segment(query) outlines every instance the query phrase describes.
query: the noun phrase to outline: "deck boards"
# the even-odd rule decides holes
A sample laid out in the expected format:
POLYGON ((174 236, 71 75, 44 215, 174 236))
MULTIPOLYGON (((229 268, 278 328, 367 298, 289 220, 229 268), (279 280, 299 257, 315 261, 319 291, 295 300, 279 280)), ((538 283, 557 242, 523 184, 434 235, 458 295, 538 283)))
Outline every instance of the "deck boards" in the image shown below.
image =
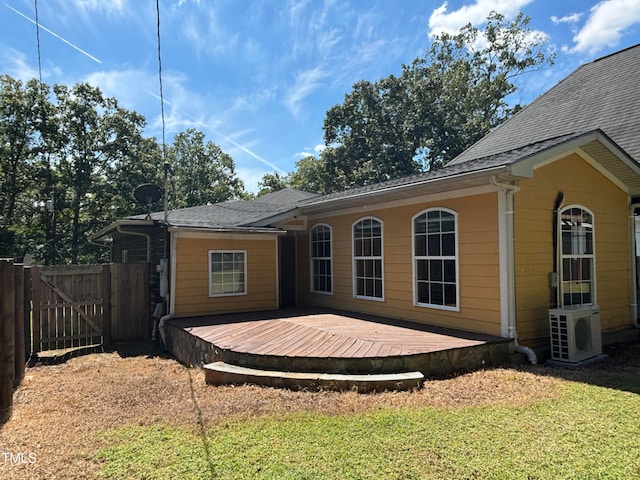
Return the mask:
POLYGON ((202 317, 195 319, 175 319, 171 322, 219 348, 259 355, 324 358, 376 358, 427 353, 444 350, 468 347, 504 340, 497 337, 470 334, 403 322, 340 312, 331 312, 307 310, 291 310, 287 311, 260 312, 202 317))

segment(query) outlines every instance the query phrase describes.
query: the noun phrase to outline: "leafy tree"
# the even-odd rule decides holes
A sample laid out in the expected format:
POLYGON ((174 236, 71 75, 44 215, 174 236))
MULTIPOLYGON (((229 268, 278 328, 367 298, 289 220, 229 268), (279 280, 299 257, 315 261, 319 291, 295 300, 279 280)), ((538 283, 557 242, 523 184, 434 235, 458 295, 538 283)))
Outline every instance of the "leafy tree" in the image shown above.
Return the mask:
MULTIPOLYGON (((87 236, 118 218, 146 211, 146 206, 135 202, 132 191, 143 182, 162 185, 164 160, 156 140, 142 136, 146 121, 139 113, 121 108, 115 98, 106 98, 99 89, 86 84, 78 84, 72 87, 55 84, 52 88, 33 79, 25 84, 8 76, 0 76, 0 255, 18 257, 27 252, 32 253, 36 262, 55 263, 94 262, 104 260, 105 251, 88 243, 87 236)), ((216 202, 246 195, 242 183, 235 173, 233 160, 211 142, 204 143, 204 134, 193 130, 176 135, 176 143, 169 147, 167 161, 173 160, 176 207, 216 202)))
POLYGON ((219 146, 209 141, 205 143, 205 134, 194 129, 189 129, 185 132, 178 133, 175 137, 173 145, 168 148, 167 156, 172 166, 172 177, 170 199, 171 208, 181 208, 219 202, 241 197, 244 191, 243 183, 236 174, 234 161, 230 156, 222 151, 219 146))
POLYGON ((553 64, 556 55, 547 51, 544 37, 536 34, 529 29, 530 18, 521 13, 509 24, 501 14, 493 12, 488 16, 486 29, 482 32, 468 23, 457 35, 443 34, 437 37, 424 58, 415 60, 412 65, 402 69, 408 85, 416 86, 409 96, 410 104, 418 104, 416 119, 425 121, 431 118, 429 136, 422 146, 427 168, 436 168, 445 164, 523 107, 519 103, 510 104, 511 95, 516 91, 515 78, 524 74, 536 70, 545 64, 553 64), (429 89, 437 91, 438 95, 426 110, 424 103, 419 102, 426 86, 429 89))
POLYGON ((382 181, 442 166, 521 108, 518 104, 510 105, 508 101, 517 88, 513 82, 516 77, 539 68, 546 63, 553 64, 554 56, 545 50, 545 39, 532 33, 528 26, 531 19, 521 14, 509 24, 501 14, 493 12, 488 16, 486 29, 482 32, 470 24, 463 27, 457 35, 443 34, 437 37, 425 55, 404 66, 400 77, 390 76, 375 83, 362 81, 355 84, 343 103, 329 109, 324 122, 325 149, 321 154, 326 174, 334 180, 329 191, 382 181))
POLYGON ((342 189, 354 186, 379 182, 413 173, 420 168, 413 158, 413 148, 410 140, 406 138, 405 118, 404 113, 407 108, 406 96, 401 79, 391 76, 376 83, 362 81, 355 84, 351 93, 345 96, 345 102, 328 110, 324 125, 326 149, 321 154, 329 173, 334 179, 334 189, 342 189))
POLYGON ((345 184, 344 180, 337 179, 329 174, 323 157, 318 158, 314 156, 306 156, 296 162, 296 170, 288 175, 289 185, 294 188, 305 191, 321 194, 330 193, 336 184, 345 184))
POLYGON ((32 250, 37 242, 33 241, 32 231, 45 237, 50 230, 45 228, 50 222, 39 220, 33 223, 34 205, 42 196, 41 192, 51 186, 50 177, 41 175, 42 171, 39 159, 52 130, 49 120, 53 107, 48 99, 49 87, 33 79, 24 84, 4 74, 0 79, 0 247, 0 255, 19 257, 28 250, 32 250))
POLYGON ((258 184, 259 189, 258 196, 260 196, 283 189, 289 187, 288 176, 281 176, 278 172, 264 174, 261 180, 258 184))
POLYGON ((120 144, 120 138, 109 119, 118 114, 117 101, 113 98, 105 98, 100 90, 87 84, 78 84, 72 88, 61 85, 55 85, 53 90, 56 97, 57 107, 56 121, 58 128, 57 142, 54 146, 55 156, 54 170, 56 185, 55 211, 58 215, 58 222, 61 226, 60 235, 55 241, 59 252, 58 256, 74 263, 78 263, 81 244, 85 243, 86 234, 94 225, 93 220, 88 214, 90 204, 97 203, 102 205, 109 200, 95 195, 107 181, 109 170, 108 154, 115 148, 113 144, 120 144))

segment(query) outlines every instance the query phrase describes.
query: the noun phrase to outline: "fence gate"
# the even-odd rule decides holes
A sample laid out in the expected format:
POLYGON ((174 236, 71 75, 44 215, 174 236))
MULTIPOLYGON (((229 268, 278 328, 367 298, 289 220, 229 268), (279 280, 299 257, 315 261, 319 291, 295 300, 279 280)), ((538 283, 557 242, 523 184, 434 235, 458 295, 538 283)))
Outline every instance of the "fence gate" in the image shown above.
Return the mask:
POLYGON ((111 286, 109 266, 91 266, 66 265, 50 267, 32 267, 32 314, 33 352, 73 348, 108 343, 110 328, 108 324, 110 316, 110 290, 111 286))

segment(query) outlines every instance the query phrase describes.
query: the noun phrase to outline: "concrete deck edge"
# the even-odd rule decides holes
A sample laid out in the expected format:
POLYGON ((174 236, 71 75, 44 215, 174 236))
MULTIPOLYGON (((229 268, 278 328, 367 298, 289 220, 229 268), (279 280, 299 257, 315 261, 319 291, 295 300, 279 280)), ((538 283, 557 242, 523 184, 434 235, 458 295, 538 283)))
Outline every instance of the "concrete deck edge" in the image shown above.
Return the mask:
POLYGON ((216 362, 204 365, 206 383, 216 385, 244 383, 251 383, 276 387, 301 388, 317 388, 341 390, 356 390, 360 392, 391 390, 408 390, 421 387, 424 381, 424 375, 420 372, 404 372, 389 374, 347 374, 308 372, 288 372, 256 369, 220 362, 216 362))

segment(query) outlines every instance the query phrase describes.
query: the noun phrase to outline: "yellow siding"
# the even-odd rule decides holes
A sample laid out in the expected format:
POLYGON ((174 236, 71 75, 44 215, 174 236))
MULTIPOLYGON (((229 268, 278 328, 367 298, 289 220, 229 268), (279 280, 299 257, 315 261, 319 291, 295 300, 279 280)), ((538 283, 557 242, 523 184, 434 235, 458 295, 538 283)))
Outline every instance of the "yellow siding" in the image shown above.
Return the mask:
POLYGON ((629 244, 627 195, 600 173, 577 155, 573 155, 534 170, 534 178, 520 183, 521 190, 515 194, 515 209, 516 299, 518 332, 522 340, 532 343, 549 336, 548 311, 551 299, 548 277, 553 268, 552 212, 558 191, 564 192, 564 206, 576 204, 588 208, 594 215, 597 302, 601 309, 601 323, 604 331, 612 331, 630 326, 629 244))
POLYGON ((211 238, 176 238, 175 243, 176 263, 175 316, 186 316, 273 309, 278 308, 276 237, 268 239, 236 238, 225 238, 219 234, 211 238), (247 275, 246 283, 247 295, 209 297, 208 250, 245 250, 247 275))
POLYGON ((363 209, 359 213, 310 219, 308 223, 309 229, 320 222, 332 226, 333 266, 333 295, 310 293, 309 238, 308 234, 298 234, 299 304, 328 307, 381 315, 390 317, 496 335, 500 335, 499 260, 498 241, 498 198, 496 192, 446 200, 435 203, 428 203, 382 209, 363 209), (451 209, 458 214, 458 228, 460 311, 449 311, 413 305, 412 255, 412 217, 426 209, 434 207, 451 209), (374 216, 383 222, 384 262, 384 301, 353 298, 351 229, 353 223, 365 216, 374 216))

